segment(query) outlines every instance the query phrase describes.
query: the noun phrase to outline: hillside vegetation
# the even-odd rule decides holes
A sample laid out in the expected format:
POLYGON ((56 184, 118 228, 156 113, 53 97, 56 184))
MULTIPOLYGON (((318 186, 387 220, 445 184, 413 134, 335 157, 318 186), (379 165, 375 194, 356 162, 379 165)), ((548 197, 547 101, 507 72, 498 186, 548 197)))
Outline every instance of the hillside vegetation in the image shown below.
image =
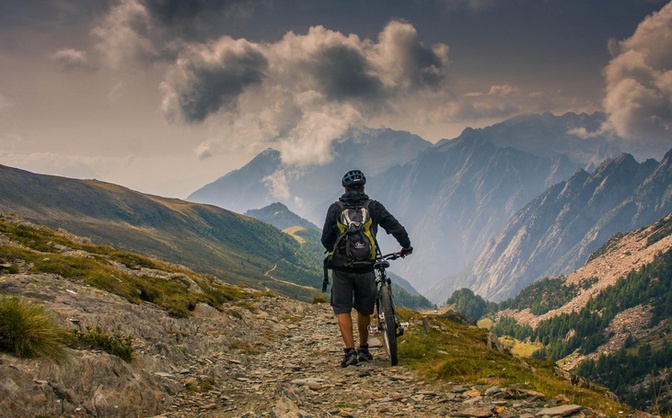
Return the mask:
POLYGON ((628 234, 617 233, 590 257, 585 267, 570 275, 538 281, 525 288, 516 297, 496 304, 487 302, 466 288, 456 293, 447 301, 462 311, 471 313, 473 317, 487 316, 495 320, 490 330, 501 336, 510 336, 520 341, 534 342, 541 347, 532 356, 557 361, 565 367, 608 387, 632 406, 642 409, 672 414, 672 400, 669 389, 672 379, 668 372, 672 364, 672 257, 672 214, 649 226, 628 234))

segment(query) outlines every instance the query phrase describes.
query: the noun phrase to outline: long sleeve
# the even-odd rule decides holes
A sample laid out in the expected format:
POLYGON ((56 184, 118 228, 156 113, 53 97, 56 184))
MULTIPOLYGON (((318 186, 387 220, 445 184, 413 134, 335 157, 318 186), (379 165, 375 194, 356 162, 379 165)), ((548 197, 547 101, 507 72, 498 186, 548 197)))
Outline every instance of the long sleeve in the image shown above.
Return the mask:
POLYGON ((338 212, 339 206, 335 203, 328 208, 326 217, 322 232, 321 242, 327 251, 331 251, 338 237, 337 223, 338 212))
POLYGON ((373 218, 387 233, 392 235, 403 248, 407 248, 411 247, 411 243, 410 238, 406 230, 396 218, 385 208, 383 204, 374 200, 371 202, 370 206, 373 218))

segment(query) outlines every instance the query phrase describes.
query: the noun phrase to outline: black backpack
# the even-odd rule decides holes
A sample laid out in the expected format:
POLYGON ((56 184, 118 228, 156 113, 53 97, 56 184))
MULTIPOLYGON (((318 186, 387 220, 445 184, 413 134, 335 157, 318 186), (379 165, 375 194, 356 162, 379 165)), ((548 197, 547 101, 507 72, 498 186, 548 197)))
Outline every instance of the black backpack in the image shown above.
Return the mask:
POLYGON ((340 233, 329 256, 329 263, 331 268, 341 268, 364 269, 371 268, 375 261, 377 249, 376 241, 372 227, 373 223, 371 217, 368 207, 372 199, 369 199, 361 206, 355 208, 347 207, 340 201, 336 202, 341 207, 341 212, 337 221, 337 226, 340 233))

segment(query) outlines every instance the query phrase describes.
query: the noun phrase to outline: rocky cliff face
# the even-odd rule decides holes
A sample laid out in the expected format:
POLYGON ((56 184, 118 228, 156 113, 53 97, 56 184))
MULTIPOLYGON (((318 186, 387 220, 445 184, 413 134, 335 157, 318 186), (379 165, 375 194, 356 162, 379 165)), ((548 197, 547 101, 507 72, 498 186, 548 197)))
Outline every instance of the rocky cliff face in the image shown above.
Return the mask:
POLYGON ((569 273, 580 267, 587 259, 590 254, 617 232, 627 232, 651 223, 672 211, 672 180, 670 164, 671 152, 659 163, 651 160, 638 164, 632 156, 625 154, 615 159, 607 160, 591 173, 581 170, 568 180, 552 187, 538 197, 516 214, 487 246, 475 262, 471 273, 464 286, 489 299, 502 300, 515 295, 528 284, 540 278, 569 273))
POLYGON ((578 166, 562 156, 554 159, 540 157, 511 148, 501 148, 475 134, 442 144, 422 154, 413 162, 386 176, 386 182, 375 182, 371 187, 371 195, 384 202, 390 202, 389 209, 408 229, 416 251, 398 271, 422 293, 431 295, 435 303, 443 303, 453 291, 462 286, 461 282, 447 277, 459 273, 477 256, 486 244, 515 213, 536 196, 553 184, 571 175, 578 166), (440 284, 443 292, 431 289, 440 284))

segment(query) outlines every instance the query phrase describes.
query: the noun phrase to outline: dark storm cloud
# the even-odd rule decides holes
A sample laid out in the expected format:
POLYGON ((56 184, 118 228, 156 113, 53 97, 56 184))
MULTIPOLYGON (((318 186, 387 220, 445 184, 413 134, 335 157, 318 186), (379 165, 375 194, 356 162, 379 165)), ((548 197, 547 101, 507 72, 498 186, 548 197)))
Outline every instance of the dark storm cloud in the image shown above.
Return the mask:
POLYGON ((164 96, 164 109, 169 116, 174 117, 177 112, 188 122, 201 122, 208 116, 223 108, 233 109, 240 94, 248 87, 261 83, 269 63, 255 45, 242 40, 236 41, 229 38, 223 38, 218 42, 210 45, 189 47, 179 57, 177 63, 161 86, 164 96))
POLYGON ((222 18, 229 16, 239 17, 251 14, 254 7, 259 4, 260 0, 139 0, 144 6, 155 23, 170 32, 170 36, 177 36, 193 40, 207 36, 211 37, 221 31, 222 18))
MULTIPOLYGON (((283 95, 283 109, 287 108, 287 103, 298 107, 295 114, 304 114, 332 102, 338 105, 350 106, 362 115, 370 115, 386 108, 401 97, 408 97, 408 92, 419 95, 426 86, 436 90, 445 78, 448 64, 446 45, 426 48, 418 39, 416 31, 410 24, 392 21, 383 29, 377 43, 351 35, 346 35, 320 27, 312 27, 305 36, 289 33, 280 41, 270 44, 256 44, 243 39, 234 40, 228 36, 207 44, 194 44, 186 48, 179 56, 162 85, 165 112, 170 118, 180 113, 188 122, 199 122, 220 110, 234 110, 239 97, 248 91, 250 86, 256 86, 267 99, 258 100, 254 113, 277 113, 278 105, 269 97, 278 98, 283 95)), ((279 133, 287 128, 278 128, 279 133)))
POLYGON ((316 58, 317 64, 314 69, 314 75, 318 84, 329 100, 366 99, 376 99, 382 94, 382 84, 378 78, 371 75, 372 70, 364 55, 354 48, 343 45, 336 45, 325 48, 316 58))

